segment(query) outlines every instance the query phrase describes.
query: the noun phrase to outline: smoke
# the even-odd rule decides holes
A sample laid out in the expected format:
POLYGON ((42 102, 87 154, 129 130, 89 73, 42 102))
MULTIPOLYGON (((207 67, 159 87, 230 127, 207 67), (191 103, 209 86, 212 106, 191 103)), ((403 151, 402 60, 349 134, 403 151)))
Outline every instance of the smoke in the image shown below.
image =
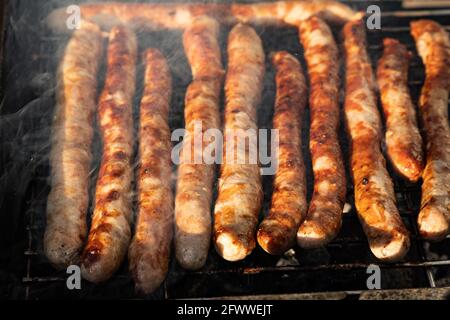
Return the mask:
MULTIPOLYGON (((47 197, 49 190, 49 160, 51 125, 55 106, 56 78, 56 69, 70 35, 55 35, 45 28, 43 22, 48 13, 55 8, 88 1, 63 0, 33 1, 18 0, 11 3, 8 13, 9 17, 5 43, 6 50, 2 73, 2 98, 0 105, 0 264, 6 266, 6 270, 0 270, 0 283, 3 271, 9 280, 20 285, 25 259, 23 253, 29 246, 25 225, 33 225, 31 247, 40 255, 42 248, 42 236, 45 224, 45 210, 47 197)), ((133 110, 135 133, 139 122, 139 105, 142 94, 143 73, 144 69, 140 58, 143 51, 148 48, 158 48, 168 60, 173 80, 173 91, 169 122, 171 131, 184 127, 184 101, 186 89, 192 80, 190 69, 183 50, 181 31, 137 34, 140 53, 137 68, 137 90, 135 94, 133 110)), ((295 30, 267 30, 261 27, 257 32, 262 35, 267 55, 271 50, 288 49, 293 52, 300 52, 295 30)), ((275 88, 273 70, 267 58, 266 71, 262 103, 258 111, 259 128, 271 129, 275 88)), ((101 159, 102 144, 97 126, 92 147, 93 161, 91 166, 90 183, 91 203, 88 216, 92 213, 92 202, 95 191, 95 184, 101 159)), ((228 29, 223 27, 220 39, 224 66, 226 64, 226 44, 228 29)), ((265 198, 269 200, 271 194, 271 177, 264 177, 265 198)), ((102 91, 106 69, 103 63, 99 73, 98 93, 102 91)), ((45 264, 45 258, 39 255, 40 268, 52 275, 55 271, 45 264)), ((175 185, 176 171, 174 166, 171 184, 175 185)), ((269 201, 265 201, 264 212, 268 210, 269 201)), ((172 272, 176 269, 176 264, 172 262, 171 267, 172 272)))
MULTIPOLYGON (((51 125, 55 106, 56 70, 70 35, 55 35, 45 28, 44 19, 51 10, 63 6, 81 2, 72 0, 30 1, 10 1, 6 33, 4 58, 2 66, 0 112, 0 279, 1 290, 6 290, 5 296, 10 296, 11 292, 21 285, 21 279, 24 275, 25 257, 23 253, 29 246, 26 226, 32 226, 31 249, 42 254, 42 237, 45 225, 45 212, 50 176, 49 160, 51 125), (15 284, 13 288, 1 285, 2 283, 15 284)), ((180 32, 138 34, 140 48, 137 69, 137 90, 135 94, 133 114, 135 131, 139 122, 139 104, 141 99, 144 67, 141 62, 141 55, 144 50, 151 47, 160 49, 168 60, 173 80, 173 93, 170 115, 170 126, 172 130, 183 127, 184 93, 191 80, 190 70, 184 54, 180 32)), ((98 170, 100 165, 102 144, 96 122, 96 129, 92 147, 93 161, 91 166, 90 183, 91 206, 88 213, 90 217, 98 170)), ((106 69, 103 63, 99 73, 98 95, 103 87, 106 69)), ((40 264, 39 268, 49 268, 41 254, 37 259, 40 264)), ((173 174, 172 183, 177 177, 173 174)))
MULTIPOLYGON (((52 34, 43 23, 49 12, 59 7, 95 1, 58 0, 42 1, 31 1, 18 0, 11 1, 7 9, 8 15, 5 44, 5 55, 2 67, 2 94, 0 105, 0 218, 1 223, 0 241, 4 246, 0 251, 4 260, 12 267, 17 264, 11 259, 22 251, 28 246, 24 228, 33 214, 37 227, 43 227, 45 220, 45 204, 49 186, 49 175, 48 158, 50 147, 51 122, 55 106, 56 70, 69 36, 52 34)), ((187 87, 191 81, 191 75, 182 44, 182 32, 161 32, 138 34, 140 49, 140 53, 151 46, 160 49, 168 60, 173 80, 173 92, 169 123, 172 131, 184 127, 184 97, 187 87)), ((91 199, 93 195, 96 177, 101 158, 101 141, 97 129, 92 149, 94 158, 91 175, 91 199)), ((134 103, 134 122, 136 130, 139 116, 139 104, 142 93, 143 67, 140 62, 138 66, 137 87, 134 103)), ((224 29, 221 37, 224 64, 226 59, 226 30, 224 29)), ((270 112, 261 113, 265 129, 270 127, 270 112)), ((104 82, 105 66, 103 65, 99 74, 99 83, 98 92, 100 92, 104 82)), ((264 95, 270 110, 274 97, 264 95)), ((19 278, 21 275, 19 270, 14 270, 19 278)), ((268 84, 272 85, 269 77, 268 84)))

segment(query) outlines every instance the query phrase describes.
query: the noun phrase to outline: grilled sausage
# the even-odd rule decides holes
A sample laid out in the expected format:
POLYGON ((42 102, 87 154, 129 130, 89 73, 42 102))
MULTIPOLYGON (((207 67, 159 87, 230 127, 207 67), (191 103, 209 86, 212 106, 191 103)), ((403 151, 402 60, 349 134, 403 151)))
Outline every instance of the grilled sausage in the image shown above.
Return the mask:
POLYGON ((450 44, 449 35, 442 26, 435 22, 428 20, 419 20, 411 23, 411 32, 416 42, 417 50, 423 61, 426 69, 426 78, 420 95, 419 108, 426 136, 426 164, 423 174, 421 208, 418 218, 419 232, 425 238, 431 240, 440 240, 450 233, 450 134, 448 119, 448 90, 450 86, 450 44))
POLYGON ((273 128, 278 131, 279 144, 278 153, 278 166, 274 181, 270 212, 260 225, 257 234, 258 243, 268 253, 277 255, 285 252, 295 244, 295 238, 298 227, 305 217, 307 209, 305 169, 301 149, 301 139, 302 117, 307 97, 307 88, 301 65, 295 57, 286 52, 282 51, 272 55, 272 63, 276 69, 276 80, 277 90, 273 123, 273 128))
POLYGON ((407 83, 409 62, 411 55, 407 50, 405 46, 395 39, 387 38, 383 40, 384 48, 383 55, 378 62, 377 75, 383 109, 386 121, 386 132, 385 137, 387 148, 387 154, 393 166, 397 172, 412 182, 418 181, 422 174, 423 166, 422 139, 418 127, 415 109, 410 96, 407 83))
POLYGON ((340 80, 339 75, 339 53, 330 28, 320 19, 315 16, 301 23, 299 29, 301 42, 304 48, 310 82, 310 148, 314 177, 314 191, 306 219, 300 227, 297 234, 297 241, 300 246, 306 248, 318 247, 326 244, 336 237, 342 224, 342 214, 346 193, 346 181, 344 164, 338 138, 338 133, 340 120, 339 97, 340 80))
POLYGON ((194 19, 191 25, 184 31, 183 38, 183 42, 185 53, 188 59, 192 72, 193 80, 214 80, 218 77, 220 81, 224 77, 224 72, 221 60, 220 46, 218 38, 220 26, 217 21, 206 16, 201 16, 194 19))
POLYGON ((223 83, 224 72, 221 61, 220 47, 218 42, 219 24, 215 20, 208 17, 198 17, 184 33, 183 40, 185 51, 192 69, 193 81, 187 89, 185 101, 185 122, 186 132, 184 137, 178 174, 177 189, 175 208, 175 250, 177 260, 182 267, 188 269, 199 269, 205 264, 211 240, 211 208, 213 181, 215 174, 215 165, 204 161, 203 156, 208 147, 218 143, 213 136, 204 135, 207 130, 220 128, 220 117, 219 108, 221 91, 223 83), (203 142, 201 146, 196 145, 195 141, 203 142), (201 130, 196 132, 195 126, 201 130))
POLYGON ((265 56, 260 38, 252 28, 242 24, 237 24, 231 31, 228 38, 228 68, 225 83, 225 111, 223 164, 221 168, 220 179, 218 185, 218 198, 215 205, 214 241, 217 252, 226 260, 235 261, 243 259, 252 251, 255 246, 256 229, 262 200, 262 191, 260 171, 257 161, 256 120, 256 108, 260 101, 265 69, 265 56), (241 141, 249 140, 243 149, 241 141), (256 163, 252 163, 251 158, 256 158, 256 163))
POLYGON ((99 114, 98 118, 103 142, 103 155, 96 186, 95 205, 89 237, 83 253, 81 270, 84 278, 93 282, 99 282, 108 279, 119 267, 127 251, 131 234, 130 225, 132 218, 132 166, 133 142, 132 117, 132 102, 135 89, 135 66, 137 50, 137 43, 134 33, 120 26, 112 28, 109 38, 106 81, 99 102, 99 114))
POLYGON ((168 271, 170 255, 170 249, 173 233, 173 197, 170 177, 172 172, 170 128, 168 122, 172 86, 170 70, 163 55, 157 49, 148 49, 143 56, 145 66, 144 91, 140 106, 139 149, 139 163, 137 181, 138 203, 138 212, 134 236, 129 249, 129 259, 130 269, 135 281, 137 290, 146 294, 150 293, 157 289, 165 279, 168 271))
POLYGON ((52 144, 50 156, 51 176, 51 191, 48 198, 47 207, 47 223, 44 239, 44 251, 51 263, 57 267, 66 267, 71 264, 79 262, 79 256, 87 234, 86 216, 89 199, 88 188, 91 157, 91 145, 93 134, 93 120, 96 104, 97 73, 101 59, 103 43, 100 29, 95 25, 88 23, 83 23, 78 31, 74 32, 65 50, 58 72, 58 86, 57 103, 51 136, 52 144))
POLYGON ((385 166, 385 160, 380 148, 381 138, 381 122, 376 103, 375 90, 375 85, 368 55, 366 49, 366 43, 364 25, 362 21, 348 22, 343 29, 346 63, 346 82, 345 115, 351 149, 351 167, 354 183, 355 203, 359 218, 368 239, 371 251, 379 260, 392 261, 400 259, 407 253, 410 244, 409 235, 402 221, 397 209, 393 185, 385 166))
MULTIPOLYGON (((329 23, 342 24, 353 19, 360 18, 361 14, 357 13, 347 6, 336 1, 312 0, 304 0, 302 1, 291 1, 265 2, 249 4, 234 3, 230 4, 223 4, 211 3, 207 4, 197 3, 178 3, 156 4, 122 3, 116 2, 84 4, 79 6, 82 19, 90 20, 100 25, 104 29, 109 29, 113 26, 121 23, 126 24, 135 29, 157 30, 166 29, 183 29, 189 27, 196 16, 207 15, 218 20, 221 24, 233 25, 239 22, 256 25, 275 26, 290 25, 297 26, 299 22, 313 15, 323 16, 329 23)), ((70 32, 65 23, 69 17, 65 7, 54 10, 47 18, 47 23, 50 28, 58 32, 70 32)))

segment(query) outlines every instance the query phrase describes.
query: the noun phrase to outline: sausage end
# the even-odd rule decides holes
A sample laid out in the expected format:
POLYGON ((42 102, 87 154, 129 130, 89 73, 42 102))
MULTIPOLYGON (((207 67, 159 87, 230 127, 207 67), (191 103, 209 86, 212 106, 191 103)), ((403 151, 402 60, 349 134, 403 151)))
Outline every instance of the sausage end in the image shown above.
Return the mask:
POLYGON ((329 234, 322 228, 320 224, 319 224, 314 221, 305 221, 300 227, 297 233, 297 243, 301 248, 308 249, 318 248, 324 246, 330 242, 335 236, 335 234, 329 234))
POLYGON ((289 235, 282 235, 274 233, 277 229, 271 231, 263 222, 258 231, 257 236, 257 240, 259 244, 263 249, 263 250, 272 255, 281 255, 288 250, 294 246, 295 242, 295 233, 293 236, 289 235))
POLYGON ((209 246, 209 241, 210 237, 199 235, 197 239, 196 237, 192 235, 188 237, 183 237, 184 239, 178 239, 175 243, 175 250, 177 262, 185 269, 190 270, 197 270, 202 268, 205 264, 207 259, 209 246), (207 243, 203 240, 208 239, 207 243))
POLYGON ((225 260, 232 261, 237 261, 242 260, 249 254, 250 254, 254 246, 254 245, 250 246, 244 245, 236 236, 228 232, 224 232, 217 235, 215 243, 216 250, 225 260))
POLYGON ((55 268, 59 269, 63 269, 72 264, 76 264, 79 261, 80 249, 79 247, 74 247, 64 242, 46 241, 44 245, 44 249, 45 255, 50 262, 55 268))
POLYGON ((399 233, 389 241, 380 243, 377 245, 372 245, 371 248, 372 253, 380 260, 386 262, 395 262, 401 260, 405 256, 409 249, 410 245, 410 241, 409 236, 404 234, 399 233))
POLYGON ((418 219, 418 223, 420 235, 427 240, 434 241, 439 241, 444 239, 449 233, 449 223, 442 212, 434 206, 427 206, 420 211, 418 219))

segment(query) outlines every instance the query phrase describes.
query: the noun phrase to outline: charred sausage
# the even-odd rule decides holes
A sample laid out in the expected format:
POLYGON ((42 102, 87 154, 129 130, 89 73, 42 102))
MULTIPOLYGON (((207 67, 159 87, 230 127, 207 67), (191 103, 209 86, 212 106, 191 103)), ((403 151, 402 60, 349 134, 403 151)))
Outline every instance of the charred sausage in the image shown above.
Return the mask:
POLYGON ((264 62, 265 58, 261 40, 254 30, 250 27, 239 23, 231 31, 228 38, 228 66, 225 83, 225 109, 223 165, 221 167, 220 177, 218 185, 218 196, 214 211, 214 241, 217 252, 226 260, 235 261, 243 259, 252 251, 255 246, 256 231, 262 199, 262 190, 259 166, 257 162, 257 142, 255 138, 257 134, 256 111, 261 98, 265 68, 264 62), (240 149, 238 140, 248 140, 248 144, 240 149), (251 158, 256 158, 256 162, 252 163, 251 158))
POLYGON ((448 102, 450 83, 450 44, 449 35, 443 27, 434 21, 426 20, 419 20, 411 22, 411 31, 416 43, 417 50, 423 61, 426 69, 426 76, 419 101, 419 109, 426 137, 426 164, 423 174, 421 208, 418 218, 419 233, 425 238, 431 240, 440 240, 450 233, 450 134, 448 119, 448 102))
POLYGON ((95 204, 88 240, 83 252, 81 269, 83 277, 92 282, 98 282, 106 280, 118 269, 127 251, 131 235, 130 224, 132 220, 132 186, 133 166, 132 161, 133 149, 132 104, 135 88, 135 68, 137 49, 137 43, 135 35, 125 27, 119 26, 112 29, 109 36, 106 82, 99 101, 99 109, 98 120, 103 142, 103 154, 96 187, 95 204))
POLYGON ((375 83, 366 47, 366 38, 363 21, 348 22, 343 29, 346 66, 346 82, 345 115, 351 150, 351 170, 353 175, 355 202, 358 215, 369 242, 372 253, 380 260, 393 261, 401 259, 407 252, 410 244, 409 235, 402 221, 398 211, 392 182, 385 165, 385 160, 381 151, 381 120, 377 109, 375 91, 375 83))
POLYGON ((330 29, 325 22, 316 17, 311 17, 300 24, 299 32, 301 42, 304 48, 310 82, 310 96, 309 100, 310 114, 310 148, 314 177, 314 191, 306 218, 298 230, 297 239, 299 246, 306 248, 312 248, 325 245, 337 236, 342 223, 342 214, 346 193, 346 181, 344 164, 338 138, 338 133, 340 120, 339 99, 339 89, 340 85, 339 70, 340 61, 338 49, 330 29))
POLYGON ((407 50, 405 46, 395 39, 388 38, 383 40, 384 48, 383 55, 378 62, 377 73, 377 77, 383 109, 386 121, 386 130, 385 137, 387 148, 387 154, 393 166, 398 173, 412 182, 418 181, 421 176, 423 168, 423 163, 422 140, 418 127, 415 109, 410 96, 407 83, 409 62, 411 54, 407 50))
POLYGON ((47 224, 44 237, 44 248, 45 254, 51 263, 57 267, 66 267, 71 264, 79 263, 79 256, 86 239, 87 229, 86 218, 89 200, 89 175, 91 160, 91 146, 93 135, 93 121, 96 108, 96 102, 97 74, 103 49, 103 42, 101 32, 97 26, 90 23, 83 23, 78 30, 74 32, 65 50, 59 69, 58 76, 57 103, 51 136, 52 144, 50 156, 51 176, 51 190, 47 203, 47 224))
POLYGON ((145 65, 144 90, 140 106, 139 147, 137 179, 138 210, 134 235, 129 248, 129 260, 130 270, 134 278, 137 290, 146 294, 151 293, 160 286, 167 274, 169 266, 170 250, 173 233, 173 197, 170 178, 172 171, 170 129, 168 123, 172 86, 170 70, 164 56, 156 49, 147 49, 143 57, 145 65))
MULTIPOLYGON (((196 18, 184 32, 183 41, 186 54, 192 70, 193 81, 188 87, 185 100, 185 124, 186 132, 184 137, 178 174, 175 208, 175 251, 177 260, 182 267, 188 269, 199 269, 205 264, 211 240, 211 217, 212 195, 215 172, 215 165, 204 160, 203 155, 212 144, 218 145, 215 136, 207 136, 207 130, 213 129, 220 130, 220 119, 219 106, 224 74, 221 59, 220 47, 218 42, 219 24, 213 19, 205 16, 196 18), (195 145, 196 138, 203 143, 200 147, 195 145), (202 129, 196 132, 195 126, 202 129)), ((210 157, 216 157, 212 153, 210 157)))
POLYGON ((278 255, 283 253, 294 245, 296 233, 301 222, 304 218, 307 210, 305 170, 301 148, 301 139, 302 119, 307 97, 307 88, 301 65, 297 59, 289 53, 283 51, 272 54, 272 63, 276 69, 276 82, 277 88, 273 124, 273 128, 278 131, 279 146, 278 151, 278 167, 274 179, 272 200, 269 214, 260 224, 257 235, 258 244, 268 253, 278 255))

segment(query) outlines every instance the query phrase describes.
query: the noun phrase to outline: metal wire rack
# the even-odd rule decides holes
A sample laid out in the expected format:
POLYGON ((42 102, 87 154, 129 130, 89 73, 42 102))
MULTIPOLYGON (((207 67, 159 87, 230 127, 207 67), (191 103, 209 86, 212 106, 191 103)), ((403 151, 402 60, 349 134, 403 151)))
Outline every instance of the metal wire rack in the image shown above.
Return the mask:
MULTIPOLYGON (((258 249, 244 261, 231 263, 222 260, 212 249, 206 265, 202 270, 193 272, 184 271, 172 261, 168 278, 160 289, 152 295, 144 298, 157 299, 232 297, 246 299, 250 296, 269 295, 273 297, 283 297, 292 294, 308 294, 321 293, 323 297, 333 297, 335 292, 344 292, 346 297, 358 297, 366 291, 367 267, 371 264, 376 264, 382 269, 382 289, 445 288, 450 287, 450 237, 439 243, 428 243, 419 237, 416 222, 420 199, 420 187, 401 180, 391 169, 400 213, 411 234, 411 250, 402 262, 390 264, 381 264, 371 255, 365 238, 353 208, 352 187, 349 183, 348 201, 352 209, 345 215, 342 230, 338 238, 324 248, 307 251, 296 248, 281 257, 271 257, 258 249)), ((46 261, 42 254, 42 238, 45 221, 45 204, 48 192, 48 164, 45 156, 48 151, 48 127, 52 112, 52 100, 51 90, 45 92, 43 122, 30 122, 27 134, 40 133, 38 141, 28 155, 34 164, 30 170, 29 186, 23 194, 25 206, 21 206, 20 213, 25 215, 25 224, 23 263, 19 268, 22 275, 16 296, 27 299, 64 298, 136 298, 126 262, 112 279, 100 286, 84 282, 81 290, 68 290, 66 286, 67 273, 54 270, 46 261)), ((449 21, 450 9, 405 11, 401 9, 400 1, 370 1, 382 7, 382 30, 368 30, 369 52, 373 62, 377 61, 382 49, 381 39, 388 36, 396 38, 405 43, 411 51, 415 52, 414 43, 409 34, 409 21, 419 17, 431 18, 445 25, 449 21)), ((173 67, 175 92, 171 120, 171 128, 183 126, 182 116, 184 91, 191 78, 183 54, 179 34, 163 35, 175 40, 164 40, 156 35, 140 36, 142 47, 160 43, 170 60, 178 62, 173 67)), ((55 51, 61 48, 66 38, 37 31, 39 45, 29 51, 36 59, 34 74, 47 75, 50 82, 54 81, 54 74, 56 67, 55 51)), ((288 50, 303 58, 295 29, 258 29, 267 52, 280 49, 288 50)), ((265 85, 263 103, 259 110, 259 127, 270 127, 274 96, 273 72, 268 64, 268 73, 265 85)), ((409 85, 413 99, 417 101, 424 76, 422 63, 416 54, 411 62, 409 85)), ((308 113, 304 122, 303 152, 308 170, 308 186, 312 189, 312 175, 308 147, 308 113)), ((267 212, 271 191, 271 179, 267 176, 264 180, 265 201, 263 213, 267 212)), ((343 1, 356 8, 365 8, 369 2, 357 1, 343 1)), ((341 141, 344 153, 348 155, 345 135, 342 129, 341 141)), ((95 181, 96 169, 92 173, 92 180, 95 181)))

